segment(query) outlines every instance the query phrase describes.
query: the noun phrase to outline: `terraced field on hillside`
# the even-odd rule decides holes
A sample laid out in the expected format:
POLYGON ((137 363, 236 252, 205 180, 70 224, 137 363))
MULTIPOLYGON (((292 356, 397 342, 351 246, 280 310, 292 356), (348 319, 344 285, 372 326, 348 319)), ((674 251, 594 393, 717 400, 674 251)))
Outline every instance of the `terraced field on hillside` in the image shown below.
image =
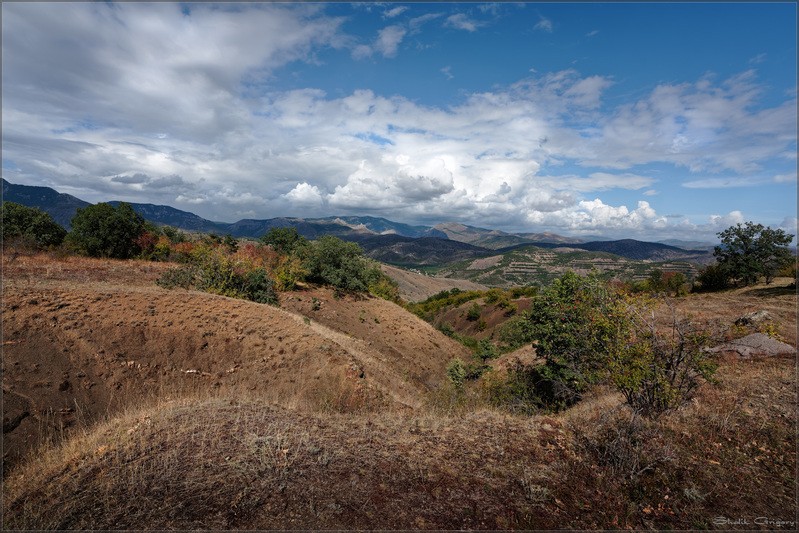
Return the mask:
POLYGON ((547 284, 567 271, 585 274, 595 270, 617 279, 628 281, 644 280, 654 268, 666 272, 681 272, 691 280, 697 275, 698 267, 683 261, 671 261, 661 262, 642 260, 632 260, 604 252, 590 252, 567 247, 551 249, 532 247, 526 247, 499 255, 473 260, 461 261, 444 266, 435 272, 439 276, 470 280, 488 286, 506 287, 535 284, 547 284))

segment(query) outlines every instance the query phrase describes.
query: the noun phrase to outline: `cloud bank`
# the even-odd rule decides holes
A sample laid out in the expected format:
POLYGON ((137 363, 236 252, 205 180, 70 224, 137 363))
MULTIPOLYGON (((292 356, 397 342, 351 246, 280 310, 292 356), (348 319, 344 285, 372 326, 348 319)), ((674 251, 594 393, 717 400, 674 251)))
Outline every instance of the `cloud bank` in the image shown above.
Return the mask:
MULTIPOLYGON (((48 185, 94 202, 112 198, 170 204, 218 221, 257 216, 369 213, 412 222, 462 221, 476 225, 606 235, 668 236, 687 230, 711 234, 743 214, 708 214, 704 222, 661 216, 644 197, 654 196, 662 178, 645 170, 647 165, 664 164, 709 177, 681 180, 686 188, 722 188, 747 186, 768 161, 796 155, 796 95, 769 107, 759 104, 760 87, 754 70, 717 82, 709 76, 689 83, 661 83, 631 102, 611 106, 604 98, 614 78, 565 70, 541 74, 484 92, 468 94, 450 107, 430 107, 397 95, 382 95, 366 89, 331 96, 317 87, 275 92, 268 84, 276 69, 293 62, 314 63, 319 50, 340 50, 357 58, 397 56, 404 38, 430 23, 474 33, 480 25, 466 16, 431 14, 381 28, 367 45, 343 33, 341 19, 326 15, 320 6, 257 4, 243 7, 195 5, 189 13, 176 4, 10 4, 4 7, 3 117, 4 175, 12 182, 48 185), (613 206, 602 195, 621 191, 641 198, 613 206)), ((795 173, 773 176, 771 182, 796 182, 795 173)), ((385 10, 384 18, 401 19, 403 8, 385 10)), ((542 17, 536 28, 551 33, 552 22, 542 17)), ((450 66, 440 71, 451 78, 450 66)))

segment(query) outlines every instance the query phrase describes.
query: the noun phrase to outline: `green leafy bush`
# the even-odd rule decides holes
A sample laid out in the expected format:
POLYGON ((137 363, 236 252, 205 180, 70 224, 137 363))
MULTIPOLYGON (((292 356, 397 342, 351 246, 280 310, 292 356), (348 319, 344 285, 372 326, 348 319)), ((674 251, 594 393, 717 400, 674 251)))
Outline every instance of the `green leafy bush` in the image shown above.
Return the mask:
POLYGON ((466 367, 461 359, 457 358, 451 360, 447 367, 446 372, 450 382, 454 385, 457 390, 462 390, 467 373, 466 367))
POLYGON ((278 298, 274 282, 265 268, 250 260, 236 258, 228 254, 229 248, 223 244, 216 246, 202 244, 192 248, 188 264, 165 272, 156 283, 166 288, 180 287, 196 289, 225 296, 244 299, 266 304, 278 305, 278 298))
POLYGON ((539 287, 532 285, 516 287, 510 288, 510 294, 512 299, 517 299, 522 297, 526 297, 530 298, 535 297, 538 293, 539 287))
POLYGON ((298 284, 305 278, 308 272, 303 266, 301 261, 297 258, 293 256, 282 256, 274 272, 277 288, 283 291, 290 291, 296 289, 298 284))
POLYGON ((399 302, 399 292, 398 285, 380 270, 377 264, 365 258, 361 249, 356 243, 348 242, 332 236, 324 236, 308 244, 295 247, 293 252, 301 259, 302 266, 306 273, 305 278, 312 282, 332 286, 342 291, 368 292, 376 296, 395 302, 399 302))
POLYGON ((485 291, 464 291, 458 288, 454 288, 450 290, 445 290, 438 293, 421 302, 410 304, 406 308, 424 320, 428 321, 432 321, 437 313, 445 308, 457 306, 469 301, 482 297, 485 291))
POLYGON ((0 225, 2 229, 2 237, 4 244, 16 239, 21 239, 33 243, 38 247, 44 248, 58 246, 62 243, 67 234, 66 230, 53 220, 49 214, 37 208, 28 207, 14 202, 3 202, 0 208, 0 225))
POLYGON ((348 242, 332 236, 323 236, 303 249, 303 265, 308 272, 307 279, 312 282, 331 286, 350 291, 366 292, 368 288, 367 270, 368 268, 360 247, 356 243, 348 242))
POLYGON ((731 275, 727 268, 723 265, 717 263, 705 267, 699 274, 696 279, 698 285, 695 290, 703 292, 721 291, 729 288, 731 284, 731 275))
POLYGON ((466 317, 469 321, 476 321, 480 318, 481 314, 480 306, 476 302, 470 306, 467 312, 466 317))
POLYGON ((525 365, 518 363, 509 368, 506 375, 502 376, 492 372, 487 375, 483 383, 483 393, 489 404, 518 414, 533 414, 547 406, 542 400, 541 383, 554 383, 542 374, 543 368, 525 365))
POLYGON ((400 303, 399 287, 398 283, 385 274, 375 263, 367 269, 366 276, 369 293, 373 295, 396 303, 400 303))
POLYGON ((497 335, 503 351, 512 351, 532 343, 534 339, 532 330, 528 314, 525 312, 506 321, 498 328, 497 335))
POLYGON ((557 279, 536 298, 526 316, 528 333, 536 342, 537 353, 546 360, 545 377, 538 384, 543 401, 555 407, 567 406, 579 400, 586 387, 602 378, 607 368, 607 359, 622 347, 629 337, 630 320, 624 304, 605 282, 593 275, 583 277, 570 272, 557 279))
POLYGON ((72 229, 67 237, 68 242, 80 253, 94 257, 104 257, 122 259, 128 259, 136 256, 141 252, 141 248, 136 241, 145 230, 145 221, 128 203, 120 203, 116 208, 106 203, 99 203, 78 210, 71 222, 72 229))
POLYGON ((259 239, 261 242, 272 247, 276 251, 281 254, 290 255, 303 246, 307 246, 308 242, 304 237, 299 234, 298 230, 294 227, 279 227, 271 229, 259 239))
POLYGON ((680 407, 692 398, 699 385, 705 381, 711 381, 717 365, 704 348, 710 344, 711 336, 708 332, 697 327, 688 320, 673 320, 670 334, 662 334, 657 331, 651 312, 645 308, 639 310, 634 321, 634 336, 622 349, 613 354, 609 361, 610 377, 617 389, 623 393, 628 405, 637 413, 650 418, 654 418, 667 411, 680 407))

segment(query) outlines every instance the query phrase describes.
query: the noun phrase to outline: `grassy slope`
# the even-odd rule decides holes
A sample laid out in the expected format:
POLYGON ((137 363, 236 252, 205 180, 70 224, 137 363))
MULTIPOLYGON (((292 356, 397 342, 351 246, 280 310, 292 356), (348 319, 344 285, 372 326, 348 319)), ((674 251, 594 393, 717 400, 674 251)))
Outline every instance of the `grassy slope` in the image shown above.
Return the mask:
MULTIPOLYGON (((60 446, 42 449, 4 479, 3 528, 97 528, 178 529, 201 528, 393 529, 712 528, 715 518, 796 520, 796 370, 794 358, 722 360, 717 386, 705 385, 691 404, 653 424, 633 424, 618 395, 599 389, 575 408, 555 416, 516 417, 460 403, 443 388, 433 393, 414 411, 346 414, 275 406, 261 390, 238 386, 213 396, 195 391, 172 401, 156 396, 148 407, 127 410, 124 404, 112 419, 77 432, 60 446)), ((44 327, 51 314, 75 312, 61 303, 78 304, 65 288, 76 286, 90 296, 89 286, 104 294, 112 284, 121 297, 115 302, 126 310, 124 323, 139 329, 150 307, 130 303, 156 295, 140 279, 155 276, 147 263, 130 273, 131 263, 48 263, 42 261, 20 268, 15 284, 29 304, 31 287, 43 287, 37 298, 42 321, 26 314, 39 331, 57 331, 54 348, 74 329, 92 328, 78 316, 59 326, 44 327), (118 283, 130 275, 127 287, 118 283)), ((675 306, 702 321, 730 321, 748 311, 765 308, 776 317, 780 335, 796 344, 796 294, 773 285, 678 299, 675 306)), ((355 301, 340 309, 332 298, 317 311, 329 314, 319 326, 349 328, 356 325, 378 335, 375 309, 355 301)), ((227 320, 247 340, 266 307, 243 302, 227 320)), ((308 355, 319 359, 325 342, 348 355, 343 331, 317 339, 317 331, 297 329, 298 339, 308 339, 308 355)), ((192 315, 186 314, 180 331, 186 343, 195 342, 192 315)), ((23 315, 4 298, 4 322, 23 315)), ((284 377, 286 387, 310 367, 300 366, 284 377)), ((291 302, 295 312, 312 315, 305 299, 291 302)), ((4 388, 15 380, 6 365, 4 388)), ((218 306, 232 300, 205 295, 218 306)), ((233 350, 246 357, 254 345, 233 350)))
POLYGON ((13 474, 5 483, 4 526, 8 528, 173 528, 428 529, 673 528, 709 528, 717 516, 791 520, 795 512, 795 375, 791 359, 730 362, 723 367, 718 387, 704 387, 694 403, 656 423, 633 427, 615 395, 599 394, 574 411, 551 417, 516 418, 489 411, 478 411, 452 417, 433 412, 410 415, 361 416, 305 414, 274 408, 257 401, 214 400, 170 402, 122 416, 46 454, 13 474))

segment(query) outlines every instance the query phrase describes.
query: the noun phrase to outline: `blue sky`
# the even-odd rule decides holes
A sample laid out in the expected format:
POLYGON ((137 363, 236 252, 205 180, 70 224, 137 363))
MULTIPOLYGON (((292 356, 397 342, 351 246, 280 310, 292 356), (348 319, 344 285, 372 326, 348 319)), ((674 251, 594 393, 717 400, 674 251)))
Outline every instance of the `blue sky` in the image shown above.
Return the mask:
POLYGON ((797 233, 796 3, 778 3, 595 3, 175 4, 3 3, 3 177, 14 183, 50 186, 93 202, 114 199, 172 205, 214 220, 343 214, 375 215, 410 223, 458 222, 513 231, 551 231, 563 234, 652 239, 714 240, 715 232, 748 219, 797 233))

